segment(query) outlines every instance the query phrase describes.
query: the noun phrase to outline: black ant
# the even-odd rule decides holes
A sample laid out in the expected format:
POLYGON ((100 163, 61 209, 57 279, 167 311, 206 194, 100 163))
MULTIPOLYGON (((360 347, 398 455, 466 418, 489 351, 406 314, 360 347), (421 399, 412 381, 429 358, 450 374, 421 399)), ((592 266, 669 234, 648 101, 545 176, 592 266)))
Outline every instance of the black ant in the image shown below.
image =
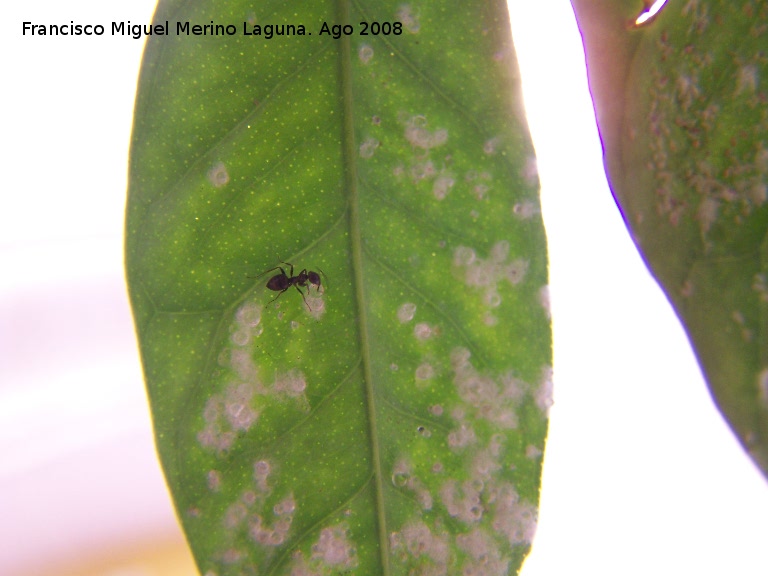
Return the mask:
MULTIPOLYGON (((307 308, 311 311, 311 308, 307 302, 306 298, 300 287, 306 288, 308 293, 311 284, 319 291, 321 287, 321 276, 316 272, 305 269, 301 270, 297 276, 294 276, 294 267, 291 263, 280 261, 290 267, 290 273, 288 273, 280 266, 275 267, 268 270, 258 276, 252 278, 257 279, 275 270, 280 270, 280 274, 273 275, 266 284, 266 288, 280 293, 269 303, 274 301, 293 285, 301 295, 307 308)), ((325 277, 325 272, 320 271, 325 277)))

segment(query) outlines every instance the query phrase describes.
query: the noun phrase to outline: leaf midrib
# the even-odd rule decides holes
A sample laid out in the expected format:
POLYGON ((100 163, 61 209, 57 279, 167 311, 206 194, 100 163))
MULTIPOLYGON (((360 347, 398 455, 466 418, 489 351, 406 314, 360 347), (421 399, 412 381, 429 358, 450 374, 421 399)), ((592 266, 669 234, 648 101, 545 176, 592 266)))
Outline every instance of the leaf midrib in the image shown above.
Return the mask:
MULTIPOLYGON (((379 551, 383 576, 390 574, 384 499, 383 475, 375 406, 374 400, 375 396, 371 368, 366 301, 362 275, 363 250, 362 246, 356 149, 354 134, 354 116, 352 101, 352 93, 351 46, 350 37, 345 35, 341 38, 339 67, 340 77, 340 92, 343 122, 342 138, 345 185, 349 200, 350 236, 352 256, 354 289, 360 335, 361 353, 371 448, 375 488, 376 514, 378 526, 379 551)), ((337 0, 337 9, 338 21, 343 24, 350 23, 350 11, 349 0, 337 0)))

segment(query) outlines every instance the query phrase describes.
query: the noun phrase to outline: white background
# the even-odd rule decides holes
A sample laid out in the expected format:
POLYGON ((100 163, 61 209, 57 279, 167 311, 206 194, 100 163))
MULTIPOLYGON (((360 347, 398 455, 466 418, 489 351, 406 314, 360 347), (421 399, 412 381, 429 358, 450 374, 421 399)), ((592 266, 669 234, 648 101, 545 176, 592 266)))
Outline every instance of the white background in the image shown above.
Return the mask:
MULTIPOLYGON (((176 532, 176 525, 154 452, 145 397, 123 277, 122 234, 131 115, 143 41, 118 37, 53 39, 21 37, 21 22, 150 22, 152 1, 41 1, 8 4, 2 24, 2 187, 0 193, 0 574, 13 576, 29 566, 176 532)), ((579 38, 570 4, 564 0, 528 3, 511 0, 513 28, 524 77, 526 104, 537 150, 551 262, 551 289, 555 337, 555 400, 546 455, 538 536, 523 575, 765 575, 768 571, 764 547, 768 539, 768 485, 743 453, 713 406, 686 339, 669 306, 634 250, 605 182, 579 38)))

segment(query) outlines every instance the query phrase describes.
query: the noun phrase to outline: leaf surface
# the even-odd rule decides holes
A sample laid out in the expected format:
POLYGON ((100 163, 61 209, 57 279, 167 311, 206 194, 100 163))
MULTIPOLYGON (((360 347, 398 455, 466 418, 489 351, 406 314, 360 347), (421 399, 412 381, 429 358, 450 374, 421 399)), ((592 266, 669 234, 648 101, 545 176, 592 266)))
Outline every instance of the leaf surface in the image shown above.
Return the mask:
POLYGON ((160 457, 177 510, 202 574, 448 574, 464 569, 502 575, 517 572, 533 538, 551 386, 551 359, 545 247, 532 149, 522 112, 516 64, 505 3, 451 2, 408 6, 393 2, 251 3, 167 1, 159 5, 154 21, 169 24, 170 35, 150 38, 141 72, 132 145, 126 240, 127 273, 160 457), (176 35, 178 23, 235 25, 235 35, 176 35), (304 25, 307 35, 268 35, 266 25, 304 25), (354 33, 334 39, 332 25, 346 23, 354 33), (326 21, 332 34, 320 34, 326 21))
POLYGON ((701 0, 671 1, 646 26, 632 26, 643 5, 639 2, 606 0, 593 1, 573 0, 586 48, 590 80, 611 188, 637 245, 685 326, 715 401, 746 450, 768 476, 768 120, 768 3, 755 1, 711 2, 701 0))

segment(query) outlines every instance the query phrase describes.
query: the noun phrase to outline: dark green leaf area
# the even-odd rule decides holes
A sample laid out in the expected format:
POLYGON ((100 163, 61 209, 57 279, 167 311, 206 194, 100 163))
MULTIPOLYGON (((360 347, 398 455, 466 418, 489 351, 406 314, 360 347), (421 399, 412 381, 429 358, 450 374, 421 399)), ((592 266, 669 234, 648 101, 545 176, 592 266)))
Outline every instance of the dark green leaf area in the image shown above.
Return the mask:
MULTIPOLYGON (((276 52, 265 38, 242 36, 243 22, 297 23, 293 9, 277 1, 260 7, 258 14, 244 5, 240 14, 232 3, 221 13, 187 5, 177 15, 179 21, 203 24, 213 22, 237 25, 236 36, 184 36, 158 40, 158 50, 148 50, 146 69, 153 77, 138 97, 131 165, 152 168, 132 172, 133 209, 147 212, 143 229, 136 237, 134 256, 148 272, 143 277, 157 304, 164 309, 220 308, 243 291, 246 274, 257 274, 265 259, 249 260, 254 245, 269 246, 272 262, 296 252, 298 230, 281 215, 302 213, 302 231, 316 237, 343 208, 339 175, 338 117, 332 116, 337 104, 337 87, 326 69, 336 66, 336 53, 314 36, 301 37, 301 41, 284 42, 276 52), (172 264, 176 274, 163 273, 172 264), (275 129, 266 132, 261 127, 267 124, 275 129), (338 202, 335 207, 331 203, 335 192, 338 202), (298 84, 306 89, 289 90, 298 84), (320 207, 318 196, 325 199, 320 207)), ((306 22, 318 20, 317 8, 307 7, 306 22)), ((175 31, 176 21, 168 23, 175 31)))
POLYGON ((172 36, 150 40, 141 77, 132 147, 126 250, 127 270, 160 455, 177 508, 201 572, 210 576, 258 574, 303 576, 479 573, 498 576, 518 571, 535 531, 541 463, 552 391, 546 255, 534 157, 524 120, 505 4, 480 2, 409 5, 396 2, 350 3, 234 3, 162 3, 157 14, 170 20, 258 25, 303 24, 312 36, 172 36), (348 20, 355 33, 339 40, 319 34, 322 23, 338 24, 348 20), (373 23, 401 23, 400 34, 373 33, 373 23))
POLYGON ((741 440, 763 469, 768 471, 768 348, 765 341, 768 327, 768 260, 765 256, 768 239, 768 133, 768 59, 764 50, 768 39, 768 4, 751 1, 716 3, 696 0, 666 7, 657 21, 644 30, 631 62, 625 93, 627 106, 622 128, 621 159, 624 171, 614 187, 627 220, 650 265, 674 303, 689 332, 715 398, 741 440))

